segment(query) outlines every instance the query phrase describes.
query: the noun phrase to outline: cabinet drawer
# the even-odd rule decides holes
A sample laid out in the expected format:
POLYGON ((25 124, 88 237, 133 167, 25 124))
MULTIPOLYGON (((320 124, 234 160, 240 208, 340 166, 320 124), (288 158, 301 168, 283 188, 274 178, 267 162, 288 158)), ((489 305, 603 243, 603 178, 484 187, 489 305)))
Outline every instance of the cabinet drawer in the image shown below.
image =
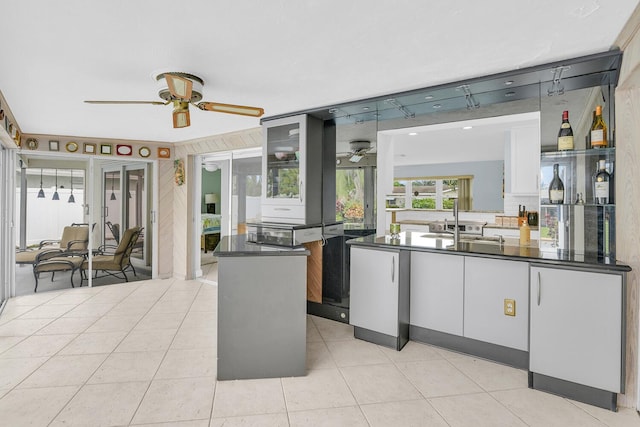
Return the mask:
POLYGON ((268 204, 268 202, 262 205, 262 220, 265 222, 283 222, 284 219, 287 222, 303 224, 305 223, 305 207, 299 204, 295 205, 289 205, 281 203, 277 204, 268 204))

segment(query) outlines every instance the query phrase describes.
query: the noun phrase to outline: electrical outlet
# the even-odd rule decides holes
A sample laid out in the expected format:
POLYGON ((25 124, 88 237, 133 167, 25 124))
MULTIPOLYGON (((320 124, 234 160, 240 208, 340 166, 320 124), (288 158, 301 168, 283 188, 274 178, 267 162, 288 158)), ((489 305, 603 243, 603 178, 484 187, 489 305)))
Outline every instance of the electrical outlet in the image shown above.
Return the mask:
POLYGON ((508 316, 515 316, 516 314, 516 303, 514 299, 504 299, 504 314, 508 316))

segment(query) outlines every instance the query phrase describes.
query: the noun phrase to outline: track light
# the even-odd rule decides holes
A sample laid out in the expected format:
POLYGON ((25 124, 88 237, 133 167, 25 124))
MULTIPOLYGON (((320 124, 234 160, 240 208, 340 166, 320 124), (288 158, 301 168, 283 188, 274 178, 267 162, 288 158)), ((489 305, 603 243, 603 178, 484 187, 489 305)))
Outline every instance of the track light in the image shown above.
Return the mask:
POLYGON ((41 171, 40 188, 37 197, 38 198, 45 198, 45 195, 42 186, 42 182, 43 170, 41 167, 41 171))
POLYGON ((57 189, 58 189, 57 182, 57 168, 55 171, 55 185, 56 189, 53 195, 52 200, 59 200, 59 195, 57 189))

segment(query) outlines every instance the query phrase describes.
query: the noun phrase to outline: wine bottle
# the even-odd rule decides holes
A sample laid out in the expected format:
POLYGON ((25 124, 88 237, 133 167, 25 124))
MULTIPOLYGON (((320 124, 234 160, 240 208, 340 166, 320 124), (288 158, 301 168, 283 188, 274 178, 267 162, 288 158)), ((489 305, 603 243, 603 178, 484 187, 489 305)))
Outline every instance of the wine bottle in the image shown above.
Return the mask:
POLYGON ((595 177, 594 187, 595 203, 598 204, 609 204, 610 186, 610 174, 606 170, 606 160, 599 160, 599 169, 595 177))
POLYGON ((574 150, 574 140, 572 128, 569 122, 568 111, 563 111, 562 116, 562 123, 558 135, 557 143, 557 147, 558 151, 570 150, 574 150))
POLYGON ((553 171, 554 175, 552 180, 549 186, 549 203, 554 204, 564 204, 564 185, 562 181, 559 176, 559 164, 553 164, 553 171))
POLYGON ((596 116, 595 122, 593 123, 590 134, 591 136, 591 148, 606 148, 608 144, 607 143, 607 127, 602 116, 602 107, 598 105, 595 112, 596 116))

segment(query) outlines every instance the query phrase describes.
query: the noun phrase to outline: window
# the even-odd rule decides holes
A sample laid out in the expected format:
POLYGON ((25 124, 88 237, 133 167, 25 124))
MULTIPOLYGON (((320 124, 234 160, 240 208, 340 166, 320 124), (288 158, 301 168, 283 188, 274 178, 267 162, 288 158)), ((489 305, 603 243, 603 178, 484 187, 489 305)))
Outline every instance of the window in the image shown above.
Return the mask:
POLYGON ((336 220, 351 223, 363 223, 365 218, 364 205, 364 199, 365 195, 364 188, 364 169, 346 168, 336 170, 336 220))
POLYGON ((387 196, 387 208, 411 206, 414 209, 449 210, 453 209, 454 199, 458 199, 460 209, 464 210, 468 210, 472 209, 472 204, 471 187, 472 177, 468 176, 454 176, 450 177, 426 177, 406 179, 396 179, 394 182, 393 194, 387 196))

